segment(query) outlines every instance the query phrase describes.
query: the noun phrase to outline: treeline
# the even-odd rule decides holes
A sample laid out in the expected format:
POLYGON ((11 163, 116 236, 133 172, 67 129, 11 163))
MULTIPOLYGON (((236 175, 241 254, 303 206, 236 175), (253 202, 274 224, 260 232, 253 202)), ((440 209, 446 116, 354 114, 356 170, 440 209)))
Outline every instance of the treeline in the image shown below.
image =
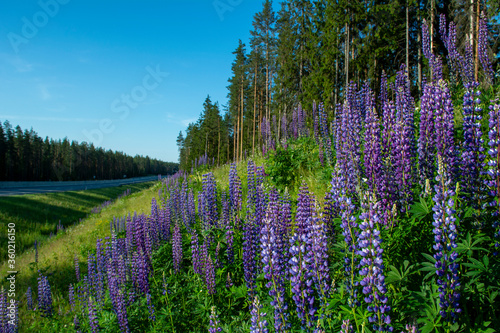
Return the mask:
POLYGON ((70 142, 67 138, 56 140, 39 137, 33 129, 23 131, 19 125, 13 129, 9 122, 5 121, 2 126, 0 122, 0 181, 45 181, 52 180, 56 181, 104 179, 116 179, 126 177, 134 177, 160 174, 167 175, 175 173, 178 169, 178 163, 165 162, 147 157, 139 156, 132 157, 122 153, 95 147, 87 142, 79 143, 75 141, 70 142))
MULTIPOLYGON (((201 117, 197 122, 189 125, 185 135, 181 132, 177 141, 179 147, 181 168, 188 169, 195 165, 201 158, 218 163, 241 159, 246 152, 250 153, 262 148, 265 136, 271 126, 279 134, 283 123, 292 121, 294 111, 301 105, 306 114, 309 129, 313 127, 312 110, 313 103, 323 102, 330 122, 333 118, 336 107, 345 97, 350 82, 356 83, 358 87, 367 82, 378 98, 382 79, 393 84, 401 65, 406 66, 411 85, 412 96, 420 96, 422 85, 430 75, 430 65, 422 51, 422 26, 424 22, 429 26, 430 50, 445 61, 449 56, 443 27, 439 20, 442 15, 454 23, 457 49, 460 54, 465 54, 467 48, 472 54, 475 80, 487 87, 491 82, 481 69, 480 21, 488 22, 487 51, 495 69, 499 60, 495 56, 499 50, 499 24, 497 16, 500 4, 496 0, 460 0, 449 1, 427 0, 384 1, 314 0, 290 0, 281 2, 281 8, 277 14, 273 10, 272 1, 265 0, 261 11, 255 15, 248 46, 240 40, 236 49, 228 89, 228 105, 223 107, 223 116, 219 106, 207 97, 201 117)), ((450 66, 444 61, 443 76, 453 85, 460 79, 450 66)))

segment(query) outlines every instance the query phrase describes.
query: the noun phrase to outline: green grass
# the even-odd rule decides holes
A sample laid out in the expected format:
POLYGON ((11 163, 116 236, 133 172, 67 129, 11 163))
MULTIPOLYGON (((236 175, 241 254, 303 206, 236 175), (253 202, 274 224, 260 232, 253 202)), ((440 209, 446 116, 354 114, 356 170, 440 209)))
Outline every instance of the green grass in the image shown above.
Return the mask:
MULTIPOLYGON (((89 190, 27 195, 18 196, 0 197, 0 230, 7 230, 8 223, 14 223, 16 227, 16 251, 18 255, 33 247, 35 240, 42 243, 49 238, 51 233, 56 235, 59 220, 64 228, 74 224, 88 215, 93 207, 100 206, 103 202, 117 198, 121 194, 129 187, 133 194, 151 186, 152 182, 133 184, 107 188, 89 190)), ((7 247, 0 247, 0 262, 6 261, 7 247)), ((7 244, 7 232, 1 232, 0 237, 0 244, 7 244)))
MULTIPOLYGON (((121 193, 127 188, 133 189, 133 193, 129 196, 122 198, 105 208, 98 214, 92 214, 80 222, 66 229, 55 236, 41 243, 39 247, 39 257, 37 265, 35 261, 35 250, 31 248, 16 257, 16 269, 18 273, 16 277, 17 298, 21 301, 20 322, 21 327, 20 332, 31 331, 36 332, 43 331, 42 326, 49 323, 32 312, 25 312, 26 299, 25 294, 29 285, 33 289, 33 298, 36 298, 38 270, 48 276, 54 301, 54 311, 64 313, 69 310, 68 299, 68 284, 76 282, 74 263, 75 255, 79 258, 81 275, 86 274, 88 252, 94 250, 97 239, 110 236, 110 222, 115 217, 122 217, 135 212, 149 214, 151 209, 151 199, 158 196, 159 182, 150 182, 142 184, 138 184, 122 187, 112 193, 110 189, 65 193, 59 193, 69 201, 76 197, 76 202, 68 202, 60 208, 60 212, 71 211, 77 212, 84 210, 82 217, 87 216, 87 211, 79 207, 85 203, 91 208, 96 199, 100 204, 107 195, 117 195, 121 193)), ((44 209, 42 202, 50 206, 55 206, 54 197, 41 199, 42 195, 37 195, 39 209, 44 209)), ((0 266, 0 276, 2 285, 6 286, 6 262, 0 266)), ((60 331, 71 331, 71 323, 61 323, 60 331)), ((30 213, 36 215, 36 210, 32 209, 30 213)))

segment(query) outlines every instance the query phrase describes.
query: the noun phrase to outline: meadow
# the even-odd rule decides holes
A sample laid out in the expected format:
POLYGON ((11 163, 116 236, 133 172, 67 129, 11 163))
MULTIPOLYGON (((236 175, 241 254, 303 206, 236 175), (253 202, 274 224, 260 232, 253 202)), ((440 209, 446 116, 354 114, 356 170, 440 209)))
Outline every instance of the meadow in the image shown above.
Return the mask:
MULTIPOLYGON (((17 304, 16 327, 6 324, 6 317, 0 317, 0 327, 6 331, 61 332, 378 332, 500 332, 500 262, 498 254, 500 238, 500 85, 485 57, 482 74, 490 84, 480 85, 475 78, 471 52, 461 56, 448 39, 449 59, 456 73, 453 80, 444 79, 442 58, 435 56, 429 44, 428 27, 423 25, 423 52, 430 70, 418 97, 413 97, 407 69, 403 65, 392 79, 382 76, 379 97, 369 83, 348 83, 341 102, 330 110, 315 102, 309 111, 298 106, 276 126, 276 121, 264 117, 260 126, 264 143, 255 153, 228 164, 217 166, 215 157, 199 156, 196 163, 142 192, 121 199, 89 217, 39 249, 38 259, 31 250, 22 265, 29 268, 29 277, 21 282, 25 287, 17 304)), ((0 313, 6 313, 6 292, 0 292, 0 313)))

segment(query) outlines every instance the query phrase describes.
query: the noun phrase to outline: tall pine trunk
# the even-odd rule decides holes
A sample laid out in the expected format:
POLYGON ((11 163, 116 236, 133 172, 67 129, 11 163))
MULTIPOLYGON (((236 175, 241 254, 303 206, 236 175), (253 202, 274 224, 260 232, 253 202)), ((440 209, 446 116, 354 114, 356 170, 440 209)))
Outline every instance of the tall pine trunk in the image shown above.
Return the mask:
POLYGON ((240 148, 240 156, 239 160, 241 161, 243 156, 242 152, 243 148, 243 112, 244 108, 243 103, 244 98, 243 93, 243 76, 241 80, 240 95, 241 114, 240 120, 241 122, 241 129, 240 148))
POLYGON ((406 2, 406 63, 407 77, 409 81, 409 71, 410 73, 409 64, 409 7, 408 9, 409 5, 408 0, 406 2))
POLYGON ((253 129, 252 148, 252 156, 255 152, 254 148, 255 146, 255 140, 256 122, 256 118, 257 98, 257 64, 255 65, 254 80, 254 105, 253 124, 253 129))
POLYGON ((346 80, 346 84, 345 88, 347 89, 347 87, 349 83, 349 45, 350 41, 349 26, 347 22, 346 24, 346 31, 345 50, 345 70, 346 80))

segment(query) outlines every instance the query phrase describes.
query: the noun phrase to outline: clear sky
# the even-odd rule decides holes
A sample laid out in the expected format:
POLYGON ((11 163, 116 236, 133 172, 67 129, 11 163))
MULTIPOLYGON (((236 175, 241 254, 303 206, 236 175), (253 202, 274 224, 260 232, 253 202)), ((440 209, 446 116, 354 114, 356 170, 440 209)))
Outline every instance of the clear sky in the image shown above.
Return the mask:
MULTIPOLYGON (((25 129, 33 128, 41 137, 92 142, 97 146, 125 152, 130 155, 146 155, 167 161, 178 161, 178 151, 175 141, 178 133, 199 117, 207 94, 221 105, 227 103, 227 80, 231 74, 232 53, 241 39, 247 46, 254 14, 262 10, 262 1, 255 0, 58 0, 15 0, 0 3, 0 122, 8 121, 25 129)), ((275 11, 280 5, 274 1, 275 11)))

